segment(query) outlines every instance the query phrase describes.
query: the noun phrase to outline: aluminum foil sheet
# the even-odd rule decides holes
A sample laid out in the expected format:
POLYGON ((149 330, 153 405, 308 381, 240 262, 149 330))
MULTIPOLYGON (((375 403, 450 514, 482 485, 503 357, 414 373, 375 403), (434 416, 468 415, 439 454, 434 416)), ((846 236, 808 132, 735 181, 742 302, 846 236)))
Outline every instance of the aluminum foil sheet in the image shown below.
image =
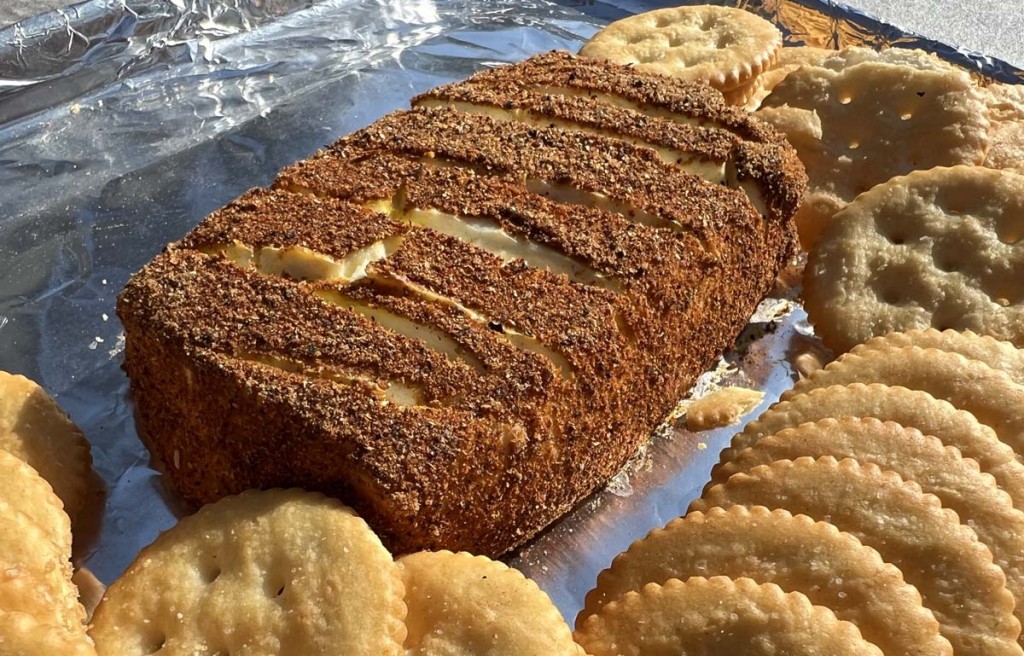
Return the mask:
MULTIPOLYGON (((115 297, 130 275, 210 212, 252 187, 268 184, 279 169, 393 109, 407 106, 409 97, 432 86, 466 77, 474 71, 552 49, 575 50, 604 23, 627 14, 669 4, 626 0, 544 2, 540 0, 94 0, 0 30, 0 369, 26 374, 51 391, 91 440, 97 478, 91 515, 76 528, 77 562, 109 584, 144 547, 185 512, 168 493, 135 434, 127 380, 120 368, 124 337, 114 311, 115 297)), ((692 433, 670 420, 611 483, 508 560, 540 583, 571 622, 599 571, 634 540, 682 513, 705 483, 711 467, 737 427, 692 433)), ((795 354, 817 347, 791 289, 781 285, 778 297, 764 301, 734 350, 697 385, 697 395, 724 383, 757 388, 767 393, 755 416, 793 383, 795 354)), ((836 46, 858 43, 923 47, 996 79, 1019 80, 1022 72, 1002 62, 902 33, 829 2, 752 1, 739 3, 782 26, 790 43, 836 46)))

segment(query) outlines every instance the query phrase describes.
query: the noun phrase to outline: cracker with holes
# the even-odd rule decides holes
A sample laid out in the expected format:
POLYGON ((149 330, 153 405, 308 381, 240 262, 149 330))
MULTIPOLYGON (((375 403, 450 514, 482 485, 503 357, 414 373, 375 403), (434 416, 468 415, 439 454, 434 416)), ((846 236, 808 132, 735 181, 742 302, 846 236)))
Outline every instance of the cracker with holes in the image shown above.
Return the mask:
POLYGON ((1017 641, 1021 626, 1014 614, 1014 596, 1006 589, 1004 573, 993 562, 991 552, 953 511, 944 508, 937 497, 923 492, 917 484, 903 480, 898 474, 850 459, 838 460, 832 457, 782 460, 731 476, 726 483, 711 487, 690 509, 704 511, 714 506, 765 505, 829 521, 841 530, 848 532, 879 552, 883 559, 899 567, 907 581, 919 589, 925 606, 932 611, 957 655, 1021 654, 1017 641))
POLYGON ((73 520, 85 501, 91 464, 89 445, 81 431, 49 395, 37 384, 25 377, 0 371, 0 450, 8 451, 33 467, 48 481, 61 500, 67 513, 73 520))
POLYGON ((650 584, 639 592, 632 592, 588 619, 577 632, 577 639, 591 656, 664 656, 668 654, 685 654, 689 656, 716 656, 720 654, 760 656, 769 653, 815 656, 883 656, 880 649, 864 639, 853 624, 840 620, 827 608, 812 605, 806 596, 798 592, 787 592, 773 584, 761 584, 746 578, 735 580, 725 577, 694 577, 684 582, 674 578, 663 585, 650 584))
POLYGON ((577 656, 580 652, 567 625, 550 599, 536 584, 514 569, 485 557, 447 551, 429 552, 424 551, 405 556, 398 560, 406 590, 405 599, 408 609, 406 624, 408 631, 404 653, 408 656, 446 656, 460 654, 486 654, 490 656, 517 656, 527 654, 555 656, 577 656))
POLYGON ((993 368, 1005 371, 1017 384, 1024 384, 1024 352, 1008 342, 999 340, 987 335, 981 335, 972 331, 945 330, 941 331, 930 328, 891 333, 870 339, 865 343, 857 346, 850 352, 855 354, 870 350, 914 346, 922 348, 933 348, 962 355, 970 359, 980 361, 993 368))
POLYGON ((593 36, 581 49, 580 56, 607 60, 645 70, 707 84, 723 92, 742 95, 746 87, 763 71, 771 67, 782 44, 781 34, 775 26, 754 14, 741 9, 703 5, 661 9, 635 15, 612 23, 593 36))
POLYGON ((940 329, 967 329, 1020 345, 1024 342, 1024 249, 1018 244, 1024 232, 1024 175, 978 167, 959 166, 915 172, 877 186, 842 210, 822 233, 810 256, 804 275, 807 314, 826 345, 839 353, 873 337, 894 331, 934 327, 940 329))
MULTIPOLYGON (((727 480, 729 476, 780 460, 794 460, 802 456, 852 458, 862 463, 871 463, 920 485, 923 491, 939 498, 943 506, 956 512, 961 522, 973 528, 979 539, 992 553, 995 563, 1004 571, 1007 587, 1016 599, 1024 599, 1024 513, 1014 508, 1010 497, 998 488, 994 479, 981 471, 977 461, 963 458, 957 449, 944 446, 938 439, 892 422, 847 417, 804 424, 761 439, 721 467, 717 473, 719 480, 727 480)), ((1015 613, 1020 620, 1024 614, 1024 607, 1016 606, 1015 613)))
POLYGON ((371 655, 401 654, 405 634, 403 584, 390 555, 362 519, 346 507, 321 495, 295 490, 273 490, 262 492, 252 491, 221 500, 184 519, 142 551, 123 576, 108 589, 93 618, 91 634, 101 656, 222 654, 371 655))
POLYGON ((855 354, 849 353, 798 383, 781 397, 784 401, 812 389, 834 385, 873 381, 925 391, 975 415, 979 421, 991 427, 999 439, 1007 444, 1020 456, 1024 451, 1024 386, 1018 385, 1004 372, 956 353, 913 347, 868 350, 855 354))
POLYGON ((826 59, 821 66, 803 66, 787 75, 762 102, 764 107, 789 107, 817 112, 822 128, 822 140, 793 143, 811 179, 806 197, 796 217, 802 245, 809 250, 835 214, 858 195, 895 176, 931 167, 982 163, 988 141, 988 124, 980 96, 966 73, 947 67, 937 71, 881 61, 863 61, 847 55, 826 59))
MULTIPOLYGON (((868 384, 856 383, 828 385, 813 389, 799 388, 804 391, 787 397, 770 408, 733 438, 731 445, 721 453, 721 462, 725 463, 735 458, 738 452, 753 445, 760 439, 809 422, 841 417, 872 418, 918 429, 924 434, 938 438, 944 445, 955 448, 965 457, 977 461, 983 471, 992 475, 999 487, 1010 495, 1016 508, 1024 510, 1024 465, 1018 462, 1012 448, 1000 440, 991 428, 979 422, 974 415, 924 391, 876 383, 868 384)), ((723 482, 727 479, 720 463, 712 470, 712 481, 723 482)))
POLYGON ((583 629, 588 618, 615 601, 650 584, 662 584, 673 578, 685 580, 694 576, 725 576, 735 579, 745 577, 761 583, 774 583, 784 590, 805 593, 813 604, 829 608, 841 619, 855 624, 866 639, 882 648, 884 653, 911 656, 952 655, 952 647, 939 633, 939 625, 932 613, 922 607, 919 591, 906 583, 897 567, 883 561, 877 552, 830 524, 777 509, 737 506, 689 513, 635 542, 598 576, 596 587, 587 594, 585 607, 577 619, 577 629, 583 629))

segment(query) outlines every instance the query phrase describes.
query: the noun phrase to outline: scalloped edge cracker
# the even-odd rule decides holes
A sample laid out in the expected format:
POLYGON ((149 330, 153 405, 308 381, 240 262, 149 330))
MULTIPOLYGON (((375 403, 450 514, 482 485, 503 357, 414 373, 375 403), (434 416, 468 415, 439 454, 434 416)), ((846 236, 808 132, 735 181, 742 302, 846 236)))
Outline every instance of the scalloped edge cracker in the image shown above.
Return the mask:
POLYGON ((952 646, 939 633, 939 625, 932 613, 922 607, 920 592, 905 582, 900 571, 851 535, 839 531, 835 526, 781 510, 735 506, 727 509, 713 507, 704 512, 692 512, 650 532, 616 557, 610 567, 599 574, 596 587, 587 594, 585 606, 577 618, 576 627, 582 630, 587 619, 631 591, 639 591, 648 583, 660 584, 672 578, 687 579, 693 576, 727 576, 777 584, 784 590, 805 592, 814 604, 831 608, 839 618, 856 624, 867 639, 880 646, 885 653, 912 656, 952 656, 952 646))
POLYGON ((435 552, 419 552, 404 556, 397 561, 405 584, 408 634, 405 644, 405 656, 447 656, 453 654, 486 654, 490 656, 515 656, 531 654, 554 656, 582 656, 582 652, 574 642, 569 628, 547 594, 518 571, 491 559, 462 552, 439 551, 435 552))
POLYGON ((704 5, 667 8, 642 13, 613 22, 595 34, 580 50, 580 56, 606 60, 640 69, 707 84, 723 92, 736 92, 772 66, 782 45, 782 35, 772 23, 742 9, 704 5))
POLYGON ((304 655, 399 656, 405 636, 403 586, 397 566, 379 540, 362 519, 338 501, 300 490, 269 490, 243 493, 206 506, 178 523, 141 552, 123 576, 111 585, 93 616, 91 632, 101 656, 140 656, 158 651, 169 656, 199 653, 284 653, 304 655))

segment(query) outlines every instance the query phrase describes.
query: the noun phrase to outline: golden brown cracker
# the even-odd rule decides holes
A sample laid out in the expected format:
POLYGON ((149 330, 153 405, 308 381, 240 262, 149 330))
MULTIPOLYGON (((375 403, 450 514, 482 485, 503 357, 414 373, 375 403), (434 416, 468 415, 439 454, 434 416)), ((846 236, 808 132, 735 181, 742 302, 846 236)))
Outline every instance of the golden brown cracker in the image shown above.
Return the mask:
POLYGON ((999 340, 987 335, 980 335, 971 331, 944 330, 940 331, 933 328, 922 329, 890 333, 870 340, 853 348, 851 352, 860 353, 866 350, 910 346, 925 348, 934 348, 945 351, 958 353, 970 359, 981 361, 991 367, 1005 371, 1016 383, 1024 384, 1024 352, 1009 342, 999 340))
POLYGON ((989 135, 990 142, 984 163, 988 168, 1024 170, 1024 85, 1013 84, 994 83, 982 89, 982 96, 986 103, 988 111, 988 117, 991 124, 989 135))
POLYGON ((405 634, 402 580, 388 552, 362 519, 336 501, 299 490, 272 490, 263 492, 251 491, 221 500, 184 519, 143 550, 122 577, 111 585, 93 617, 91 633, 100 655, 129 656, 155 653, 170 656, 201 653, 266 653, 311 656, 319 654, 400 655, 405 634))
POLYGON ((730 105, 741 107, 746 107, 753 101, 755 97, 762 94, 762 85, 761 76, 758 77, 740 86, 730 90, 722 92, 725 102, 730 105))
POLYGON ((4 656, 96 656, 96 652, 91 641, 83 631, 75 632, 68 632, 60 628, 41 622, 29 614, 15 611, 0 610, 0 653, 4 656))
POLYGON ((810 177, 807 197, 796 216, 802 246, 809 251, 834 214, 860 194, 893 177, 920 169, 961 164, 981 164, 987 147, 989 126, 979 94, 968 75, 958 70, 925 70, 873 60, 846 66, 840 57, 830 65, 831 59, 820 66, 803 66, 789 73, 762 102, 762 107, 789 107, 816 112, 822 124, 822 139, 814 141, 791 139, 810 177))
POLYGON ((672 578, 687 579, 693 576, 747 577, 761 583, 775 583, 785 590, 805 593, 814 604, 830 608, 839 618, 856 624, 867 639, 881 647, 884 653, 919 656, 930 654, 951 656, 952 646, 939 633, 939 625, 932 613, 922 607, 919 591, 905 582, 898 568, 882 561, 878 553, 831 525, 785 511, 756 507, 736 506, 689 513, 635 542, 598 576, 596 587, 587 594, 585 607, 577 619, 577 629, 582 628, 586 619, 631 591, 639 591, 648 583, 661 584, 672 578))
POLYGON ((582 653, 574 642, 569 628, 547 595, 533 582, 514 569, 482 556, 442 551, 413 553, 398 560, 405 587, 405 599, 408 609, 406 623, 408 634, 405 644, 405 656, 445 656, 459 654, 486 654, 490 656, 515 656, 531 654, 555 656, 575 656, 582 653))
POLYGON ((730 91, 747 83, 771 66, 782 43, 781 34, 774 25, 747 11, 725 7, 702 5, 661 9, 634 15, 610 24, 593 36, 580 50, 580 56, 606 60, 662 74, 708 84, 722 91, 730 91))
POLYGON ((6 580, 2 585, 7 588, 5 595, 12 595, 18 589, 33 590, 31 597, 38 599, 45 597, 54 601, 52 612, 61 625, 70 628, 81 627, 86 615, 78 602, 77 591, 71 581, 70 553, 54 543, 43 530, 24 514, 15 512, 10 514, 0 514, 0 567, 4 573, 0 575, 0 581, 6 580), (22 571, 32 574, 32 580, 19 576, 22 571))
POLYGON ((737 387, 726 387, 691 402, 686 406, 686 425, 688 430, 697 431, 726 426, 737 423, 741 418, 759 405, 764 397, 764 393, 757 390, 737 387))
POLYGON ((0 449, 0 514, 21 513, 30 519, 56 544, 67 554, 71 554, 72 539, 70 519, 63 509, 63 504, 54 492, 49 483, 40 476, 37 471, 20 459, 0 449))
MULTIPOLYGON (((801 424, 829 418, 852 417, 871 417, 915 428, 938 439, 944 444, 958 449, 964 457, 978 461, 983 471, 992 475, 1001 489, 1010 495, 1016 508, 1024 510, 1024 465, 1017 461, 1013 449, 999 440, 991 428, 980 423, 973 415, 923 391, 879 384, 854 383, 813 389, 806 393, 790 396, 774 405, 733 438, 731 446, 722 452, 721 461, 725 462, 735 457, 736 452, 752 445, 761 438, 801 424)), ((712 474, 713 481, 723 482, 717 465, 712 474)))
POLYGON ((850 46, 837 51, 815 52, 811 51, 801 54, 805 64, 821 66, 837 70, 868 62, 889 64, 923 71, 946 72, 962 70, 933 53, 919 49, 892 47, 881 50, 860 46, 850 46))
POLYGON ((992 561, 992 555, 969 527, 962 525, 954 511, 943 508, 937 497, 921 492, 921 487, 875 465, 827 456, 818 459, 806 458, 779 461, 731 476, 726 483, 714 486, 690 506, 692 510, 704 511, 714 506, 765 505, 829 521, 878 551, 883 559, 899 567, 907 581, 919 589, 925 605, 936 615, 943 633, 958 654, 1019 654, 1020 623, 1014 615, 1014 597, 1006 588, 1004 574, 992 561))
MULTIPOLYGON (((957 449, 945 446, 936 438, 893 422, 883 422, 873 418, 827 419, 790 428, 762 438, 717 470, 717 480, 722 481, 739 472, 747 472, 759 465, 768 465, 777 460, 793 460, 805 456, 813 458, 832 456, 838 459, 852 458, 861 463, 871 463, 920 485, 923 491, 937 496, 944 507, 956 512, 961 522, 972 528, 992 553, 994 560, 1006 577, 1006 586, 1016 599, 1024 599, 1024 512, 1015 509, 1009 496, 998 488, 994 479, 981 471, 977 461, 963 458, 957 449)), ((1017 605, 1015 613, 1019 620, 1024 619, 1024 605, 1017 605)))
POLYGON ((809 257, 804 276, 804 299, 809 318, 825 345, 839 353, 873 337, 895 331, 929 328, 969 330, 1024 345, 1024 249, 1017 244, 1024 235, 1024 174, 968 166, 916 171, 876 186, 843 209, 821 234, 809 257))
POLYGON ((804 654, 808 656, 882 656, 882 651, 862 637, 855 625, 838 619, 830 609, 812 605, 806 596, 798 592, 787 592, 772 583, 760 584, 750 579, 733 580, 726 577, 695 577, 683 582, 674 578, 663 585, 651 584, 605 607, 600 613, 589 618, 577 633, 577 639, 591 656, 666 656, 671 653, 690 656, 804 654))
POLYGON ((21 564, 15 564, 0 556, 0 611, 15 611, 28 614, 40 622, 60 627, 67 631, 80 633, 84 632, 86 614, 77 601, 74 588, 69 586, 55 586, 51 578, 43 576, 21 564))
POLYGON ((838 51, 833 49, 810 46, 793 46, 789 47, 785 47, 779 51, 776 62, 776 67, 791 66, 819 66, 827 59, 836 55, 838 51))
POLYGON ((924 391, 974 415, 980 422, 991 427, 999 439, 1015 451, 1019 461, 1024 450, 1024 386, 1018 385, 1004 372, 956 353, 916 347, 904 347, 892 349, 875 349, 856 354, 848 353, 798 383, 780 398, 784 401, 816 388, 860 382, 875 382, 924 391))
POLYGON ((46 479, 63 502, 65 510, 72 519, 84 504, 91 465, 89 445, 81 431, 41 387, 25 377, 0 371, 0 449, 10 452, 30 465, 46 479))

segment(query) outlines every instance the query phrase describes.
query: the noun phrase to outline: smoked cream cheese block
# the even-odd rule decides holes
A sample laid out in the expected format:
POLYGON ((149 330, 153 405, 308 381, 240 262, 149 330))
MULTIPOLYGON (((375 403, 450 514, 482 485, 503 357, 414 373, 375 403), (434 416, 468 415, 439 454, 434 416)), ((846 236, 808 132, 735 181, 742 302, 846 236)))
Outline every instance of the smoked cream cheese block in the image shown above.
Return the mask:
POLYGON ((420 95, 411 110, 391 114, 283 171, 270 189, 254 189, 210 216, 131 278, 117 306, 126 331, 125 367, 131 379, 140 436, 164 466, 169 483, 189 502, 204 503, 251 488, 300 486, 337 496, 355 508, 395 553, 438 548, 497 556, 528 540, 615 474, 724 348, 729 348, 795 248, 793 217, 807 181, 792 148, 772 128, 732 107, 710 88, 556 51, 420 95))

